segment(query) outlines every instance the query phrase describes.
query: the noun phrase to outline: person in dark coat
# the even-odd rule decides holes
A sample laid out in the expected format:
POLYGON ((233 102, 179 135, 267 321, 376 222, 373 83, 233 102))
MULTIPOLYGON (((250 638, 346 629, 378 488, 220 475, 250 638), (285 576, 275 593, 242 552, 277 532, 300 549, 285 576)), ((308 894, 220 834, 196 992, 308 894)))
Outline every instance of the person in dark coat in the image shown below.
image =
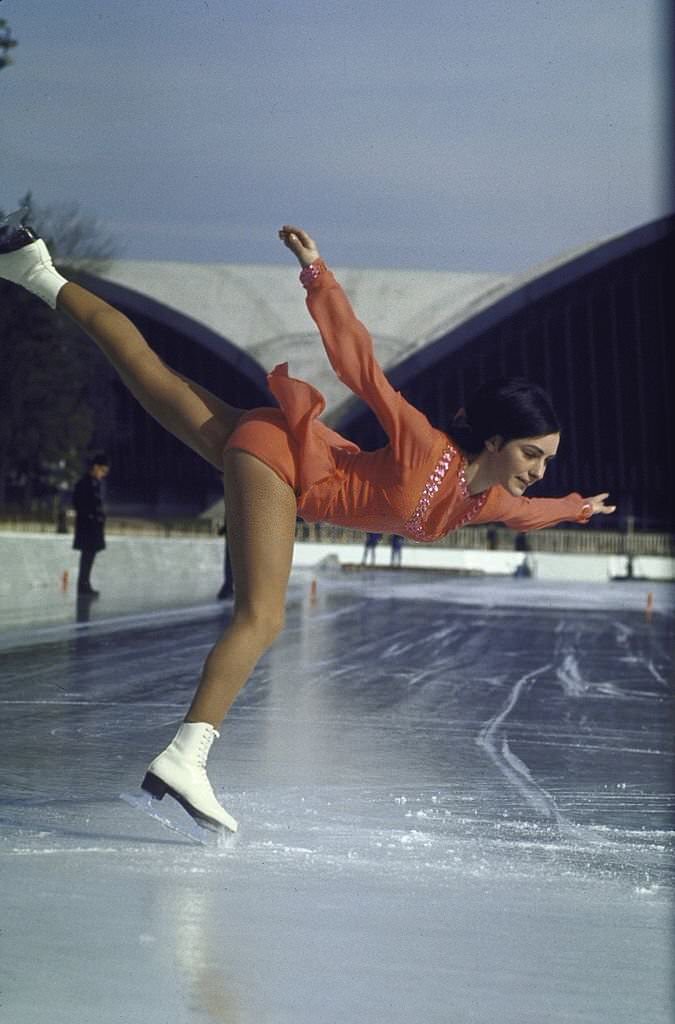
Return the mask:
MULTIPOLYGON (((226 600, 234 596, 233 574, 227 541, 225 538, 224 551, 224 580, 217 597, 220 600, 226 600)), ((226 525, 224 522, 218 531, 218 535, 226 538, 226 525)))
POLYGON ((75 532, 73 548, 81 552, 79 568, 77 590, 79 595, 97 596, 98 592, 91 586, 90 575, 96 554, 106 547, 104 533, 105 515, 100 490, 100 481, 109 474, 109 460, 105 454, 100 453, 91 460, 87 471, 76 484, 73 494, 73 505, 76 515, 75 532))

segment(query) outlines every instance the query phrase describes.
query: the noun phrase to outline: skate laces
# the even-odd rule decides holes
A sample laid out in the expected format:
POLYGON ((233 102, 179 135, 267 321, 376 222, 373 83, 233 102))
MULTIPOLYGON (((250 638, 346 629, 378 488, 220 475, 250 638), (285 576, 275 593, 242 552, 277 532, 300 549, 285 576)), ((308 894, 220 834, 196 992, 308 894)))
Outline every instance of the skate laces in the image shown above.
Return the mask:
POLYGON ((200 769, 205 772, 209 752, 213 741, 218 735, 215 729, 211 732, 205 730, 199 742, 199 746, 196 753, 197 764, 200 769))
POLYGON ((210 747, 207 737, 204 737, 201 741, 198 749, 196 753, 197 766, 204 772, 206 769, 207 759, 210 747))

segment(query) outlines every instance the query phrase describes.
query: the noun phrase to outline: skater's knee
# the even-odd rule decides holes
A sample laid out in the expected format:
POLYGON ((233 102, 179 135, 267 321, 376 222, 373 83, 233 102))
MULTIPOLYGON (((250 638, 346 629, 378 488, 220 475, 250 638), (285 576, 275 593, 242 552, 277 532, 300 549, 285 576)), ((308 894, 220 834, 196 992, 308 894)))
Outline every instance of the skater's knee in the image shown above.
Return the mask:
POLYGON ((269 605, 244 606, 234 609, 233 624, 250 631, 255 637, 258 643, 264 647, 270 646, 282 631, 285 624, 285 610, 283 606, 273 604, 269 605))

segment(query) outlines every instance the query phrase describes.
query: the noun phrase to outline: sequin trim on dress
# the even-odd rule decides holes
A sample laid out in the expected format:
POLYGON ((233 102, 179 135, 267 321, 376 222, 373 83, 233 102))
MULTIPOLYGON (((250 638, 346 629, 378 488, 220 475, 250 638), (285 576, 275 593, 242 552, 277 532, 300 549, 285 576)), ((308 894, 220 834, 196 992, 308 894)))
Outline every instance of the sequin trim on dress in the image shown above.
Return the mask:
MULTIPOLYGON (((442 482, 454 458, 457 454, 457 449, 450 445, 445 448, 424 487, 414 512, 410 519, 405 523, 404 528, 410 533, 417 537, 422 538, 424 533, 424 523, 435 494, 439 491, 442 482)), ((463 498, 471 501, 471 506, 452 529, 456 529, 465 525, 475 516, 485 503, 488 495, 487 490, 474 497, 470 494, 465 474, 466 468, 466 461, 462 455, 458 476, 459 485, 463 498)))

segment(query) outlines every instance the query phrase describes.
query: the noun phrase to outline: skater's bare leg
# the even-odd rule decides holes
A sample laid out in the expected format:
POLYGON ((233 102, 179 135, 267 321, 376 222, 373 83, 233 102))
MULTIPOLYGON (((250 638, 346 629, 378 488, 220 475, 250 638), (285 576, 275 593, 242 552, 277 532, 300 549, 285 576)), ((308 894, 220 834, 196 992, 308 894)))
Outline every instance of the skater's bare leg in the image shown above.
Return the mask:
POLYGON ((88 334, 113 365, 128 388, 146 410, 166 429, 221 470, 224 447, 242 412, 212 395, 209 391, 170 369, 149 346, 140 332, 126 316, 104 301, 71 281, 58 292, 57 306, 67 314, 88 334))
POLYGON ((286 592, 292 561, 297 505, 293 490, 262 462, 243 451, 231 450, 226 453, 224 463, 228 540, 234 579, 234 608, 232 621, 206 659, 198 689, 186 718, 187 722, 206 722, 217 728, 261 656, 283 628, 286 592))

